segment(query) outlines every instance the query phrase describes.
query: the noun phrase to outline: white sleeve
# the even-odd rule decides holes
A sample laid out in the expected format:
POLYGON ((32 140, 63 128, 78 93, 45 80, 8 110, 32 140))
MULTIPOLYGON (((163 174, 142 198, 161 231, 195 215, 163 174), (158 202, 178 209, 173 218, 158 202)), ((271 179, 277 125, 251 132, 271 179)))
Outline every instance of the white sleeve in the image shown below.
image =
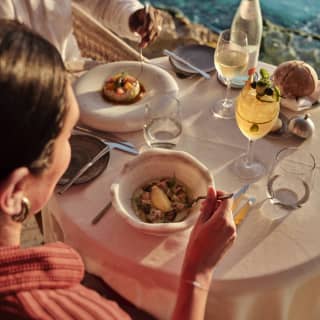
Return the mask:
POLYGON ((14 19, 25 24, 51 42, 58 49, 64 60, 70 60, 77 59, 81 56, 75 39, 72 33, 72 21, 71 0, 30 0, 26 1, 18 0, 0 0, 0 18, 14 19))
POLYGON ((119 36, 128 38, 132 40, 139 41, 139 36, 132 33, 129 27, 129 18, 131 14, 140 9, 144 6, 137 0, 72 0, 81 6, 84 10, 88 12, 101 23, 108 28, 119 35, 119 36))

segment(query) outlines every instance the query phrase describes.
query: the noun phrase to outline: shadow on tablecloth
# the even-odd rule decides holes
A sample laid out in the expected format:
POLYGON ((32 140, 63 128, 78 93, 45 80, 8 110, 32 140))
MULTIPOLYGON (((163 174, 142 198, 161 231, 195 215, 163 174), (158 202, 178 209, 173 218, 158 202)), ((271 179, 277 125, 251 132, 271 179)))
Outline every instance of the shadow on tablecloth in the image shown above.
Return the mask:
POLYGON ((100 278, 90 273, 86 272, 83 280, 82 285, 97 292, 104 297, 110 300, 117 302, 120 307, 130 315, 133 320, 157 320, 156 318, 141 309, 138 308, 115 291, 109 286, 100 278))

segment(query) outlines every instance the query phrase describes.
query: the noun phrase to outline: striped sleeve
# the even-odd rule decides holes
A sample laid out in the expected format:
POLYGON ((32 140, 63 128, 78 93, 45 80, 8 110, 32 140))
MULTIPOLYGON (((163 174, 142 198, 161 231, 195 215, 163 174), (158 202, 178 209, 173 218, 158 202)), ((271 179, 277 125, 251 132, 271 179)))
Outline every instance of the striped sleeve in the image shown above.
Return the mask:
POLYGON ((17 294, 17 298, 19 301, 28 317, 32 319, 55 320, 61 319, 66 320, 126 320, 130 318, 117 304, 102 297, 97 293, 80 285, 78 285, 67 289, 49 290, 34 290, 27 292, 21 292, 17 294))

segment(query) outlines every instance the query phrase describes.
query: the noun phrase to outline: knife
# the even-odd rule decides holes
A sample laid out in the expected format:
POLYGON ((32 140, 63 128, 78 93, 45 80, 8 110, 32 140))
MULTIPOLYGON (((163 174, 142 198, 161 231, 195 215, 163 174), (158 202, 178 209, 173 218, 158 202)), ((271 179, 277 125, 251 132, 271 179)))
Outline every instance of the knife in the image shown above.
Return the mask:
POLYGON ((117 142, 112 142, 107 139, 104 138, 88 131, 89 130, 84 131, 82 128, 81 130, 75 129, 81 132, 76 132, 76 134, 79 134, 93 137, 99 140, 103 143, 107 145, 109 145, 110 149, 116 149, 135 155, 139 154, 139 153, 131 143, 117 142))
POLYGON ((247 191, 250 186, 250 184, 244 184, 240 189, 235 192, 234 191, 233 200, 233 205, 232 210, 235 210, 238 206, 242 197, 247 191))
POLYGON ((88 134, 96 137, 100 139, 104 139, 106 141, 114 142, 119 144, 134 148, 134 145, 131 143, 122 139, 122 138, 112 133, 98 130, 96 129, 89 128, 78 125, 73 129, 76 131, 88 134))
POLYGON ((98 223, 101 219, 108 211, 111 207, 112 205, 112 201, 109 201, 106 205, 106 206, 102 208, 98 214, 92 219, 91 224, 94 225, 98 223))
POLYGON ((234 214, 234 219, 235 223, 237 226, 244 220, 253 204, 254 204, 256 200, 254 197, 249 197, 242 206, 238 209, 236 211, 234 214))
POLYGON ((110 148, 109 145, 106 145, 94 158, 82 166, 74 177, 70 179, 71 180, 58 191, 58 194, 62 195, 65 191, 69 189, 78 178, 82 175, 94 164, 107 153, 110 152, 110 148))
POLYGON ((163 52, 166 55, 172 58, 177 61, 182 63, 186 66, 200 74, 205 78, 208 79, 212 78, 211 77, 210 75, 192 64, 186 60, 174 53, 174 52, 164 49, 163 52))
POLYGON ((104 141, 104 143, 108 144, 110 147, 110 149, 118 149, 118 150, 126 152, 134 155, 138 155, 139 153, 139 151, 133 148, 126 145, 120 143, 110 142, 104 141))

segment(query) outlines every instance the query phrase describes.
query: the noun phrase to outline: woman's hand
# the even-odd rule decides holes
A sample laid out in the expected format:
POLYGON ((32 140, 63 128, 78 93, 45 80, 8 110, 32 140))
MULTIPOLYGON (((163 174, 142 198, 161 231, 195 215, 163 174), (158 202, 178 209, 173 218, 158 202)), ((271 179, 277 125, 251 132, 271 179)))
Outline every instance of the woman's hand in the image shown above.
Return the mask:
POLYGON ((231 209, 232 203, 232 199, 222 200, 217 200, 217 195, 224 195, 220 190, 216 194, 212 188, 209 188, 206 200, 203 201, 201 208, 201 213, 196 224, 192 230, 186 252, 181 274, 179 288, 175 308, 172 316, 172 320, 195 320, 204 319, 207 296, 210 288, 213 268, 229 247, 233 242, 236 236, 236 231, 231 209))
POLYGON ((223 195, 224 193, 219 190, 216 194, 212 188, 209 188, 206 200, 203 201, 201 207, 201 213, 196 223, 190 236, 184 262, 184 265, 195 272, 196 274, 210 272, 233 242, 236 236, 236 229, 232 214, 232 199, 222 200, 223 201, 217 200, 217 195, 223 195))
POLYGON ((129 19, 129 25, 132 32, 138 33, 141 37, 141 41, 139 44, 140 47, 143 48, 147 46, 156 39, 159 34, 161 30, 162 18, 158 10, 150 6, 146 6, 143 8, 138 10, 131 15, 129 19))

